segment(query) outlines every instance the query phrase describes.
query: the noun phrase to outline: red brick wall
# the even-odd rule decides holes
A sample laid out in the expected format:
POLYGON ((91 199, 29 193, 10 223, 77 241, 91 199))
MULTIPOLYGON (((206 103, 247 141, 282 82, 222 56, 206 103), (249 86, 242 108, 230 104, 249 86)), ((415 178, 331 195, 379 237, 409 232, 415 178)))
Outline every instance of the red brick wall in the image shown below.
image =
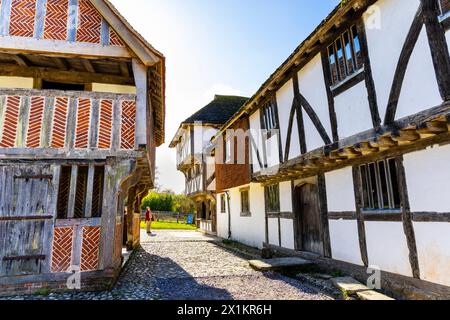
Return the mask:
POLYGON ((53 247, 52 252, 52 261, 51 272, 67 272, 71 265, 72 256, 73 240, 74 231, 72 227, 64 227, 60 228, 55 228, 54 231, 53 247))
MULTIPOLYGON (((219 156, 223 155, 223 153, 216 150, 216 188, 217 192, 236 187, 250 183, 250 176, 249 153, 249 142, 247 138, 245 148, 245 154, 246 164, 219 164, 224 162, 223 160, 220 162, 219 156)), ((248 120, 245 118, 239 120, 235 123, 231 129, 235 130, 240 129, 244 130, 246 132, 248 129, 248 120)), ((234 152, 235 156, 235 163, 237 159, 237 152, 238 148, 235 142, 235 148, 234 152)))
POLYGON ((10 36, 29 37, 33 37, 34 33, 34 20, 36 8, 36 0, 12 0, 11 5, 10 28, 10 36))
POLYGON ((133 101, 122 101, 122 112, 121 143, 121 149, 134 149, 135 139, 136 114, 136 103, 133 101))
POLYGON ((83 236, 81 256, 81 262, 80 271, 90 271, 97 270, 99 265, 99 255, 100 235, 101 231, 100 227, 83 227, 83 236))

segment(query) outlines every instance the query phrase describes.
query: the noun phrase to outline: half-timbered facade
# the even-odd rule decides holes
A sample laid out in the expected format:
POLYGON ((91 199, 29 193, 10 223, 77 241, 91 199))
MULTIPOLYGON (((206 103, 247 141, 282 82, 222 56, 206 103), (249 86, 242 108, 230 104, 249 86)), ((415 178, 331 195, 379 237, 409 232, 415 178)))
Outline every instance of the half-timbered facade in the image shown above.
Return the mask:
POLYGON ((338 6, 268 79, 251 99, 221 128, 216 141, 239 121, 247 121, 250 129, 248 137, 251 177, 248 183, 231 185, 222 193, 218 193, 218 234, 255 246, 314 259, 321 266, 342 269, 365 281, 368 267, 381 268, 383 289, 409 296, 431 298, 450 297, 450 231, 449 218, 450 138, 449 134, 450 62, 448 44, 450 39, 449 0, 349 0, 338 6))
POLYGON ((153 186, 155 165, 155 148, 164 142, 164 57, 138 34, 107 0, 0 0, 0 294, 21 292, 29 293, 40 288, 67 289, 68 276, 73 276, 74 288, 78 288, 75 279, 81 279, 81 289, 102 289, 111 285, 120 270, 123 244, 132 249, 139 244, 139 208, 141 197, 153 186))
POLYGON ((216 199, 215 194, 217 183, 221 183, 222 179, 217 180, 215 161, 215 155, 211 153, 210 144, 211 138, 217 134, 218 130, 248 99, 243 97, 216 95, 214 100, 184 121, 180 126, 170 145, 171 148, 176 148, 177 158, 177 169, 185 175, 185 194, 194 201, 196 202, 197 218, 197 226, 202 230, 211 233, 216 233, 216 199))

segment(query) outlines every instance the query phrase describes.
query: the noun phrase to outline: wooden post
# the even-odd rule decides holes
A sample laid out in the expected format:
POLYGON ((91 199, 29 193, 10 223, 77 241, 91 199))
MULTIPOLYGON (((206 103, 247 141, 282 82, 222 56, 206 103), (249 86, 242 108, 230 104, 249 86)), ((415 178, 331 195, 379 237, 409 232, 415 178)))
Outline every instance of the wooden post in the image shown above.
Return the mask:
POLYGON ((78 171, 78 167, 77 165, 73 165, 71 170, 71 174, 70 189, 68 203, 68 211, 67 218, 69 219, 73 219, 74 217, 75 204, 76 192, 76 188, 78 171))
POLYGON ((88 177, 87 186, 86 197, 86 201, 84 215, 85 218, 91 218, 92 216, 92 200, 93 196, 94 182, 95 167, 93 164, 89 165, 88 177))
POLYGON ((353 175, 354 189, 356 205, 356 213, 358 229, 359 241, 360 246, 361 258, 365 266, 368 267, 369 265, 367 249, 366 238, 364 217, 361 211, 363 206, 363 201, 362 196, 363 192, 362 187, 360 175, 359 168, 358 166, 353 166, 353 175))
POLYGON ((132 62, 133 71, 135 79, 136 89, 136 147, 147 144, 146 138, 147 114, 147 98, 148 94, 147 77, 147 69, 138 59, 133 59, 132 62))
POLYGON ((398 176, 398 183, 399 187, 402 206, 402 217, 403 225, 409 251, 409 256, 412 272, 414 278, 420 279, 420 271, 419 266, 417 249, 414 230, 412 220, 409 200, 405 170, 403 164, 403 159, 399 157, 395 159, 397 168, 398 176))

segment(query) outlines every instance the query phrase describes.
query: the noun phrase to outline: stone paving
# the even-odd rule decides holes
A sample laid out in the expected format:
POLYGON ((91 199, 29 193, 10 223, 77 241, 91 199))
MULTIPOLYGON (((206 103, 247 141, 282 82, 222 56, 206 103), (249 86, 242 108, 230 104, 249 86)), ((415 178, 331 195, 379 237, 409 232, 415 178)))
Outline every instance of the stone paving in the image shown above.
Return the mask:
POLYGON ((152 236, 148 236, 143 232, 141 236, 141 249, 134 253, 113 290, 109 292, 53 294, 46 296, 33 296, 11 297, 6 299, 57 300, 173 300, 246 300, 252 299, 265 300, 279 299, 284 300, 323 300, 331 298, 311 285, 271 272, 257 272, 250 268, 246 259, 233 251, 225 249, 215 244, 215 238, 193 231, 180 231, 156 230, 152 236))

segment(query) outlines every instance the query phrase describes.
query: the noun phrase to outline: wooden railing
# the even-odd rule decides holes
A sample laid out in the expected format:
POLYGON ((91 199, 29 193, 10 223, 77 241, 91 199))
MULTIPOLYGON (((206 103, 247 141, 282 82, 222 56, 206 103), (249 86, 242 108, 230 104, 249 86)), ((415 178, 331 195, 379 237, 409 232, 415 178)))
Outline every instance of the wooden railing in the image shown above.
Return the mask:
POLYGON ((93 150, 135 150, 136 122, 136 95, 129 95, 87 92, 73 92, 46 90, 0 89, 0 148, 38 149, 93 150))

